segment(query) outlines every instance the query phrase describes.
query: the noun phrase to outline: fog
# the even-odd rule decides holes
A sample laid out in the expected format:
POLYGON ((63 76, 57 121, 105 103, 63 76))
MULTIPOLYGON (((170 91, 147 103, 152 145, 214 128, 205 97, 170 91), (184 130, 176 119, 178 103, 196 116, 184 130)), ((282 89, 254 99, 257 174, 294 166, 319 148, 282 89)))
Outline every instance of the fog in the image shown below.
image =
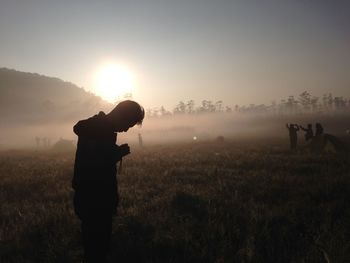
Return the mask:
MULTIPOLYGON (((129 135, 122 136, 130 139, 137 138, 137 133, 141 133, 145 144, 150 143, 156 143, 163 144, 180 142, 203 141, 215 141, 219 136, 223 136, 226 140, 251 139, 288 138, 288 132, 286 128, 286 123, 296 123, 305 126, 309 123, 314 124, 319 121, 324 127, 326 133, 330 133, 341 137, 347 135, 346 130, 350 129, 347 125, 348 114, 326 115, 321 114, 292 116, 292 115, 283 116, 263 115, 245 115, 233 113, 215 113, 213 114, 202 114, 174 116, 146 119, 141 129, 137 128, 133 128, 129 135)), ((303 137, 303 132, 299 132, 299 136, 303 137)))
MULTIPOLYGON (((161 144, 159 145, 187 142, 191 142, 216 141, 220 135, 227 141, 232 140, 252 139, 253 138, 259 139, 282 138, 288 139, 288 132, 285 126, 286 123, 296 123, 305 126, 309 123, 316 124, 314 123, 319 122, 323 125, 325 132, 339 136, 349 136, 346 132, 350 127, 348 120, 350 115, 345 113, 328 115, 323 114, 289 115, 248 115, 236 113, 214 113, 210 114, 183 114, 159 117, 146 117, 142 125, 133 127, 126 133, 119 133, 117 144, 128 143, 132 146, 137 146, 139 143, 139 133, 142 138, 144 146, 156 144, 161 144)), ((56 124, 24 125, 17 124, 13 125, 1 125, 0 146, 1 149, 17 149, 21 148, 32 149, 51 149, 59 139, 71 141, 72 145, 76 145, 77 136, 73 133, 72 128, 78 120, 70 120, 56 124)), ((299 132, 299 138, 303 139, 303 132, 299 132)))
MULTIPOLYGON (((248 107, 242 106, 234 111, 223 112, 223 105, 217 106, 210 101, 204 101, 197 108, 193 104, 190 109, 184 104, 172 113, 167 111, 161 117, 154 113, 146 116, 142 127, 134 127, 127 133, 118 135, 118 144, 129 143, 134 146, 139 144, 139 133, 142 138, 144 146, 155 144, 167 144, 185 142, 215 141, 220 135, 227 140, 238 140, 256 138, 260 139, 271 138, 288 138, 288 134, 285 124, 290 123, 306 124, 320 122, 324 127, 325 132, 344 137, 349 127, 348 123, 350 112, 348 100, 342 97, 334 97, 330 94, 319 99, 304 91, 297 99, 292 96, 280 103, 268 105, 258 105, 252 104, 248 107)), ((65 143, 74 146, 78 137, 73 133, 72 128, 79 120, 88 118, 102 110, 107 113, 115 106, 71 83, 54 78, 4 68, 0 68, 0 149, 26 148, 37 149, 49 149, 63 139, 65 143)), ((300 131, 298 136, 303 137, 300 131)))

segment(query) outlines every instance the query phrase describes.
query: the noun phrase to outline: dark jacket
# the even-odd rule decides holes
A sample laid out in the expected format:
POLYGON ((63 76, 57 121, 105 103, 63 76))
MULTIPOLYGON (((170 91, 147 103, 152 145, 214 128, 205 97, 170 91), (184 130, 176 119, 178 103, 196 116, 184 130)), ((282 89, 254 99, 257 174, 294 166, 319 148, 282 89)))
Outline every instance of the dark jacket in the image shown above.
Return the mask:
POLYGON ((102 111, 98 114, 88 119, 79 121, 73 128, 74 133, 78 135, 78 141, 74 169, 74 176, 72 182, 72 186, 75 191, 74 202, 75 211, 80 218, 88 217, 95 213, 111 214, 115 213, 118 202, 118 195, 116 171, 116 164, 121 158, 116 141, 117 136, 111 125, 107 120, 106 116, 102 111))
POLYGON ((304 132, 305 130, 305 134, 304 137, 305 135, 305 140, 307 141, 313 138, 313 132, 312 128, 306 127, 308 128, 305 128, 301 126, 300 127, 304 132))

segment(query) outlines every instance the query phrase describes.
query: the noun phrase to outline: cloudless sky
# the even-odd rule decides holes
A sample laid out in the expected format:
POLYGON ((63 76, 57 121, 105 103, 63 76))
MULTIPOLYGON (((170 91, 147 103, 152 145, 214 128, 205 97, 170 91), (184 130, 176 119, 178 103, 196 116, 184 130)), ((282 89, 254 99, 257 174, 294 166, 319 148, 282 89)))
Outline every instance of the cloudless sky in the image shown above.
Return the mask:
POLYGON ((297 95, 306 90, 318 96, 331 92, 335 95, 350 97, 350 1, 343 0, 173 0, 105 1, 71 0, 0 0, 0 66, 57 77, 93 91, 94 87, 93 77, 101 63, 109 60, 125 65, 136 74, 137 84, 133 97, 147 107, 163 105, 171 109, 178 101, 194 99, 198 105, 202 99, 223 100, 226 105, 257 103, 267 103, 292 95, 297 95))

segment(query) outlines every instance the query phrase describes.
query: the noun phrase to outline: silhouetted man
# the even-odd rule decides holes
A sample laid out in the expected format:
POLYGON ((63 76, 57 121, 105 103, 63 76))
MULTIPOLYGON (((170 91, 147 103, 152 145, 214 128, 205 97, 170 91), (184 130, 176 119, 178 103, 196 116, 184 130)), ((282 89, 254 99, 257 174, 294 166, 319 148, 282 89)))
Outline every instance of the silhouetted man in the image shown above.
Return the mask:
POLYGON ((305 131, 305 140, 307 141, 313 138, 313 133, 312 124, 308 124, 307 128, 302 127, 301 125, 299 126, 301 130, 305 131))
POLYGON ((299 131, 299 129, 298 125, 294 124, 286 124, 286 126, 289 131, 290 142, 290 146, 291 150, 295 150, 297 145, 297 131, 299 131))
POLYGON ((316 123, 315 128, 316 126, 315 136, 318 136, 323 134, 323 128, 321 124, 320 123, 316 123))
POLYGON ((74 132, 78 135, 78 140, 73 177, 72 186, 75 191, 74 200, 74 208, 77 215, 81 221, 81 226, 84 250, 85 250, 85 262, 105 262, 110 243, 112 228, 112 218, 116 213, 118 202, 118 195, 116 171, 116 163, 131 152, 128 144, 116 145, 117 132, 125 132, 136 124, 141 124, 144 117, 144 110, 139 104, 133 101, 127 100, 118 104, 110 113, 106 114, 102 112, 88 119, 79 121, 73 128, 74 132))

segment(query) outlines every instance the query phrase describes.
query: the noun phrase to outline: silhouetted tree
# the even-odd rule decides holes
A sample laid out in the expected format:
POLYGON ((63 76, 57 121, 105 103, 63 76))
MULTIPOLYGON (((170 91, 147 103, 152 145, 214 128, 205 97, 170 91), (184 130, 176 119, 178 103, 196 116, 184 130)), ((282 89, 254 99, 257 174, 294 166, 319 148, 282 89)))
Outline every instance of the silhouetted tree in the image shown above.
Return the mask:
POLYGON ((202 101, 202 105, 199 109, 200 112, 204 113, 215 112, 215 107, 212 102, 213 101, 208 100, 204 100, 202 101))
POLYGON ((215 103, 215 111, 218 112, 222 112, 223 110, 223 101, 221 100, 217 101, 215 103))
POLYGON ((159 112, 161 117, 162 116, 167 116, 171 115, 171 112, 165 109, 164 106, 161 106, 159 112))
POLYGON ((328 95, 326 94, 324 94, 322 98, 322 106, 324 110, 328 110, 328 95))
POLYGON ((303 92, 299 95, 299 101, 302 106, 304 111, 306 112, 310 111, 311 107, 311 96, 309 92, 305 91, 303 92))
POLYGON ((296 113, 297 111, 298 103, 299 102, 295 100, 294 96, 289 96, 286 102, 286 109, 288 113, 296 113))
POLYGON ((346 106, 346 101, 342 98, 344 97, 334 97, 334 105, 336 110, 340 110, 345 108, 346 106))
POLYGON ((186 111, 186 104, 182 101, 180 101, 177 105, 174 110, 174 114, 184 114, 186 111))
MULTIPOLYGON (((326 111, 326 112, 337 109, 350 109, 350 101, 340 96, 333 98, 331 93, 323 95, 321 100, 317 97, 312 95, 308 91, 303 91, 296 100, 293 95, 289 96, 285 99, 281 99, 279 103, 272 101, 270 105, 260 104, 255 104, 253 103, 247 106, 246 105, 240 106, 235 104, 234 111, 238 113, 251 114, 278 114, 282 115, 286 114, 309 113, 313 113, 319 111, 326 111)), ((180 101, 173 110, 173 114, 184 114, 207 113, 231 113, 233 110, 230 106, 225 106, 222 100, 217 101, 214 103, 210 100, 202 100, 200 107, 195 108, 195 100, 188 100, 187 103, 180 101)), ((162 105, 160 108, 148 109, 147 114, 148 117, 156 117, 172 115, 172 113, 168 111, 162 105)))
POLYGON ((320 98, 313 96, 312 97, 310 101, 312 111, 315 112, 318 108, 318 99, 320 98))
POLYGON ((282 99, 280 102, 280 104, 278 106, 278 113, 281 114, 287 113, 286 112, 286 100, 282 99))
POLYGON ((328 105, 327 106, 329 110, 332 110, 333 108, 333 96, 330 92, 327 97, 327 103, 328 105))
POLYGON ((186 105, 187 107, 187 111, 190 115, 191 114, 194 112, 195 103, 194 100, 189 100, 186 105))

